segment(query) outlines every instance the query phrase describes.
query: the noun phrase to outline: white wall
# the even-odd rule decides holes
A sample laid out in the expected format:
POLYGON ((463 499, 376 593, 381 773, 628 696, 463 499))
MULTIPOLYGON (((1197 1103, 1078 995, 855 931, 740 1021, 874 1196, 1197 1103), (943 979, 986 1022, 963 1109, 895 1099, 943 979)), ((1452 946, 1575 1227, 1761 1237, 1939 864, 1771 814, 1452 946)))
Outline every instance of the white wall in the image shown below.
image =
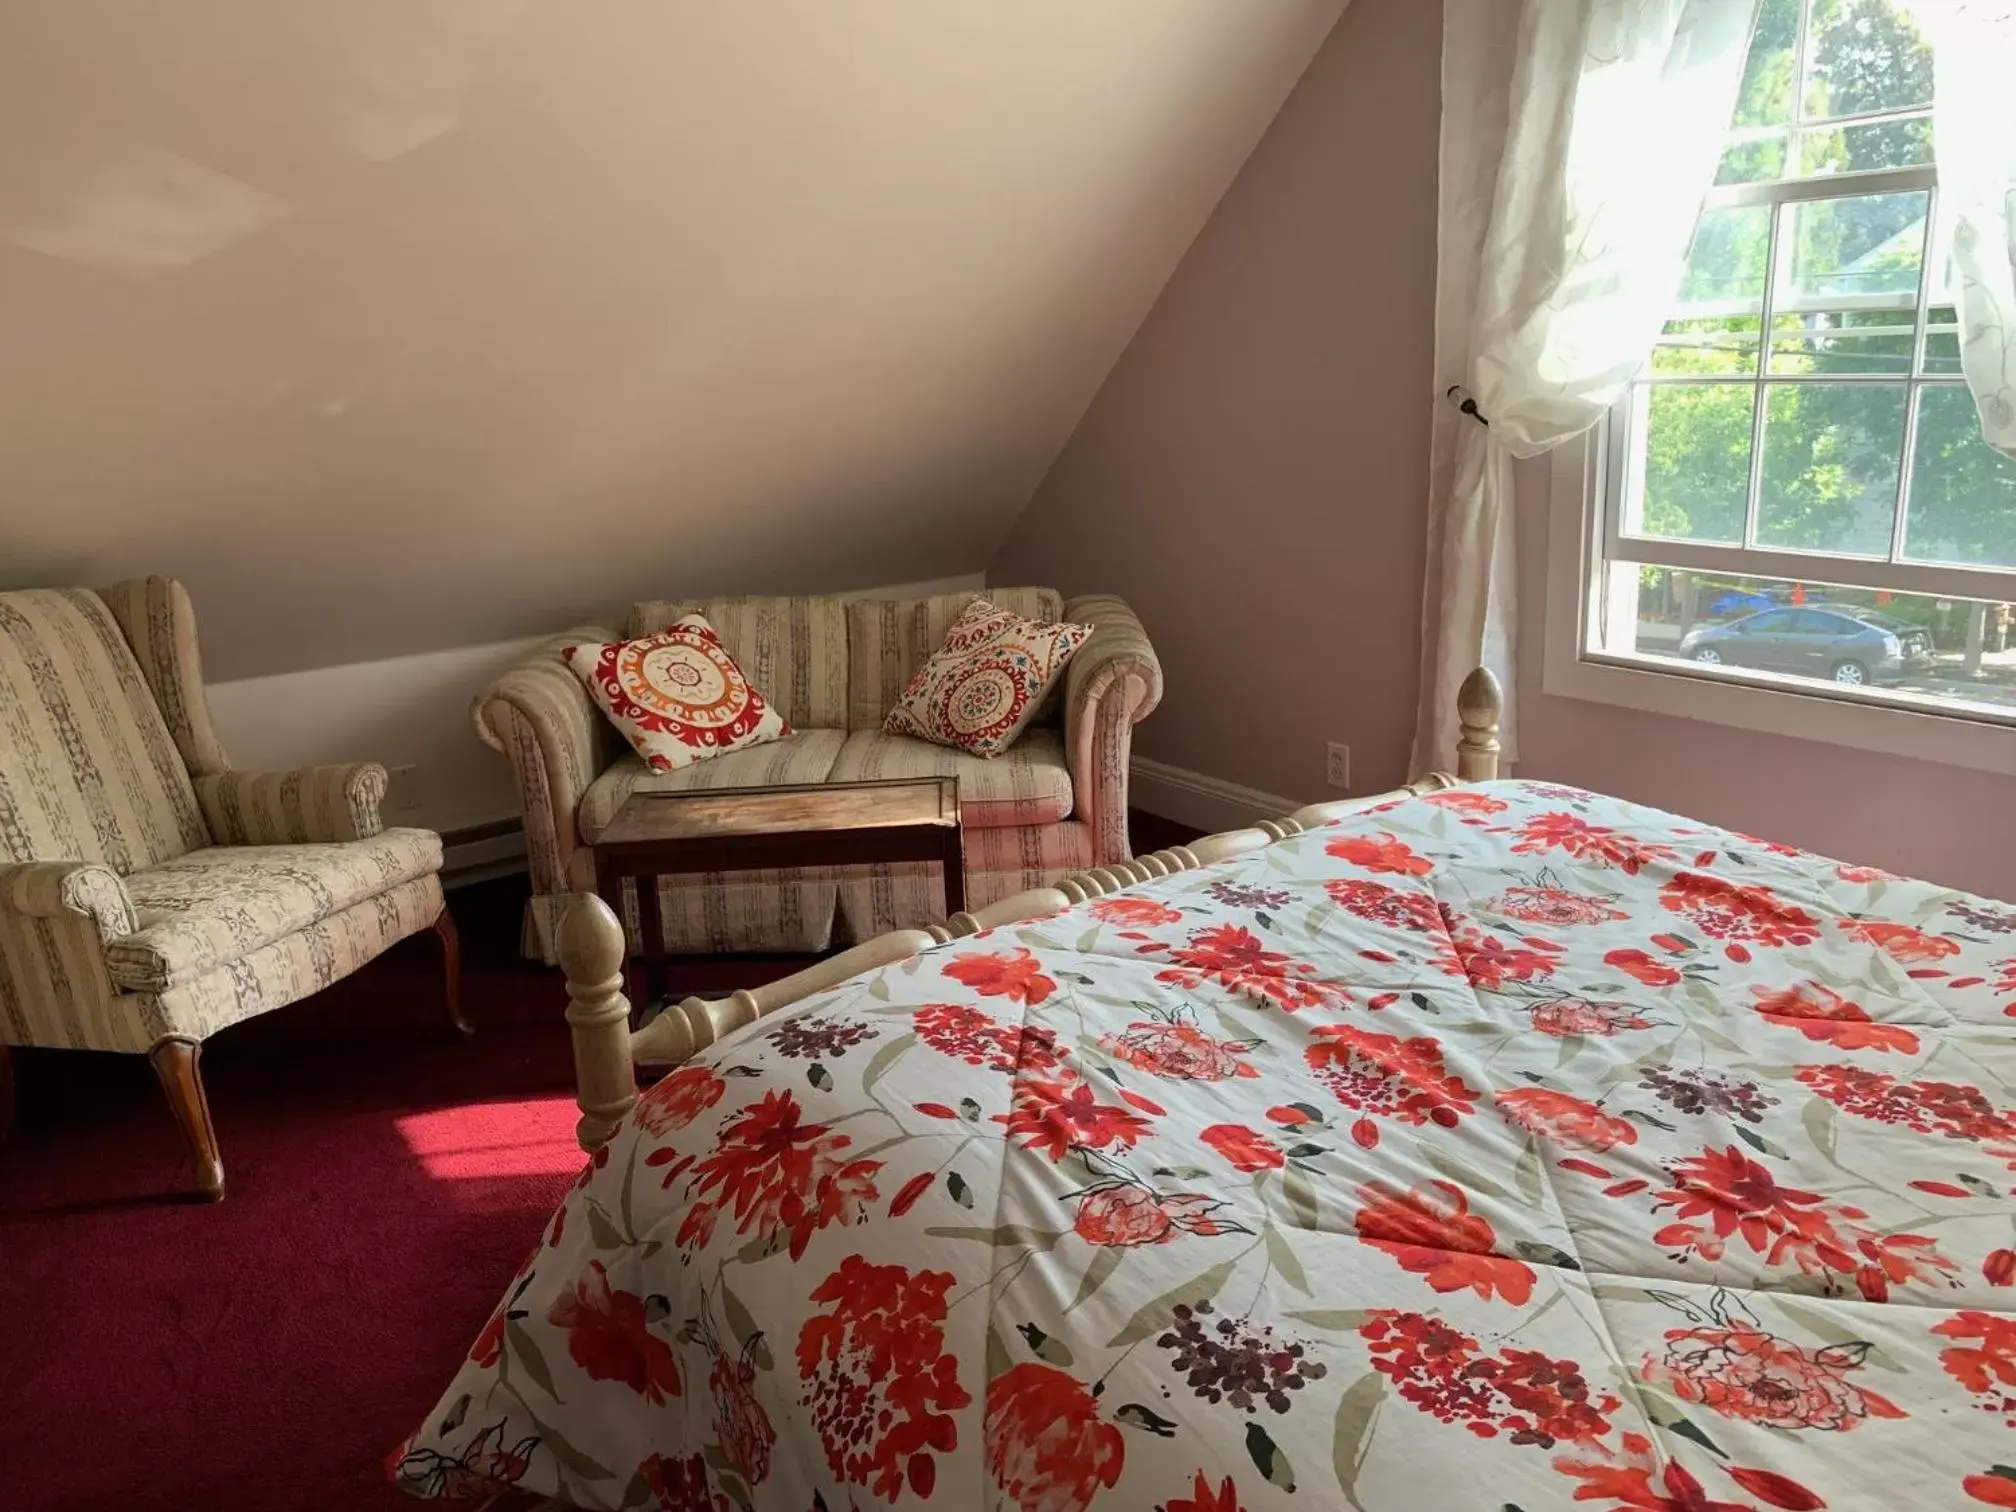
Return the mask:
POLYGON ((214 0, 6 0, 0 22, 0 587, 103 583, 152 572, 181 578, 197 599, 216 676, 249 678, 513 639, 678 585, 695 593, 822 591, 980 569, 1344 3, 1337 0, 214 0))
POLYGON ((451 830, 516 814, 518 806, 508 761, 479 742, 468 711, 473 696, 540 642, 534 638, 215 684, 208 691, 215 721, 235 766, 257 770, 283 770, 333 761, 376 760, 388 766, 414 768, 388 796, 388 822, 451 830))
MULTIPOLYGON (((389 768, 410 767, 387 797, 387 821, 447 831, 519 815, 518 800, 508 760, 481 743, 472 726, 469 704, 478 692, 546 638, 542 636, 214 684, 207 688, 214 718, 235 767, 257 770, 283 770, 333 761, 376 760, 389 768)), ((841 596, 902 598, 980 588, 980 575, 970 575, 860 590, 841 596)), ((619 609, 605 616, 604 623, 617 624, 623 618, 619 609)))

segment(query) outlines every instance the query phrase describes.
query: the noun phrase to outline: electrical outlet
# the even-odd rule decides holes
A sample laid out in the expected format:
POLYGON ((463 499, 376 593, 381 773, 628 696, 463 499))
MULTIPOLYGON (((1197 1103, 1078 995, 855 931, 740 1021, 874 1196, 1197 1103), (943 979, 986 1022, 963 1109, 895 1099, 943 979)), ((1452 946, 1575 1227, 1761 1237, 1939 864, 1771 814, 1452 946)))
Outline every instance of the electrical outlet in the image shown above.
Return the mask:
POLYGON ((419 785, 414 764, 388 767, 388 790, 385 804, 387 812, 397 815, 412 815, 421 808, 419 785))
POLYGON ((1350 785, 1350 747, 1345 744, 1333 742, 1327 745, 1326 779, 1328 786, 1337 789, 1348 789, 1350 785))

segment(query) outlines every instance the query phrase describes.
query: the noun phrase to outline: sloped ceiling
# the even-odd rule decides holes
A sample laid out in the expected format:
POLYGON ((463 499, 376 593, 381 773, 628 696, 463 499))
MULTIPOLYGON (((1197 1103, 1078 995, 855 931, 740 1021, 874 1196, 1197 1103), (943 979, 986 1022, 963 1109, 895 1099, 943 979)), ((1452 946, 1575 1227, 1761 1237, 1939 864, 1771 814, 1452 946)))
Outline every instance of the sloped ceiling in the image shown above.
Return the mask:
POLYGON ((1342 8, 1343 0, 112 0, 9 0, 0 24, 0 583, 95 583, 150 570, 181 576, 196 594, 212 677, 250 675, 537 633, 648 594, 856 587, 983 568, 1205 218, 1342 8))

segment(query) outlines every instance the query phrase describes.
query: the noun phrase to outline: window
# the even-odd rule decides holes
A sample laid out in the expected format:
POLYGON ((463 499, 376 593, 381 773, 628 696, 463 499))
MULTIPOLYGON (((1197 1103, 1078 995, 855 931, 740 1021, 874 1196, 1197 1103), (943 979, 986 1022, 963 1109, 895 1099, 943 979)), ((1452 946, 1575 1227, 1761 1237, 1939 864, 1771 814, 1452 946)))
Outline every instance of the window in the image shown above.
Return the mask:
POLYGON ((1682 290, 1645 371, 1599 434, 1577 653, 1583 659, 2016 725, 2016 460, 1985 445, 1961 370, 1949 260, 1935 239, 1938 181, 1932 154, 1930 54, 1900 0, 1763 0, 1726 153, 1698 223, 1682 290))

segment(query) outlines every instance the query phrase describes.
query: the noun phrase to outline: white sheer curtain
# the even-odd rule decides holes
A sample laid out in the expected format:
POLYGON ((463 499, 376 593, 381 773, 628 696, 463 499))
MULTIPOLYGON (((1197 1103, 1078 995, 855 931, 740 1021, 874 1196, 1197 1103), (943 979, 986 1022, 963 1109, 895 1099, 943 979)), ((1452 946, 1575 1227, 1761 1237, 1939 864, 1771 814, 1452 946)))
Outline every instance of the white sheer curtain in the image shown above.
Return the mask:
POLYGON ((1934 154, 1938 172, 1940 241, 1951 248, 1962 334, 1962 369, 1979 409, 1985 441, 2005 451, 2016 452, 2016 0, 1912 0, 1911 10, 1934 51, 1934 154))
MULTIPOLYGON (((1677 291, 1702 194, 1712 181, 1738 91, 1758 0, 1445 0, 1441 214, 1436 331, 1438 394, 1459 386, 1473 396, 1480 419, 1438 402, 1431 465, 1430 553, 1425 595, 1422 700, 1415 750, 1416 770, 1449 767, 1456 738, 1455 693, 1464 675, 1481 662, 1513 689, 1512 461, 1541 454, 1592 426, 1641 368, 1677 291)), ((1516 732, 1508 699, 1505 751, 1516 759, 1516 732)))

